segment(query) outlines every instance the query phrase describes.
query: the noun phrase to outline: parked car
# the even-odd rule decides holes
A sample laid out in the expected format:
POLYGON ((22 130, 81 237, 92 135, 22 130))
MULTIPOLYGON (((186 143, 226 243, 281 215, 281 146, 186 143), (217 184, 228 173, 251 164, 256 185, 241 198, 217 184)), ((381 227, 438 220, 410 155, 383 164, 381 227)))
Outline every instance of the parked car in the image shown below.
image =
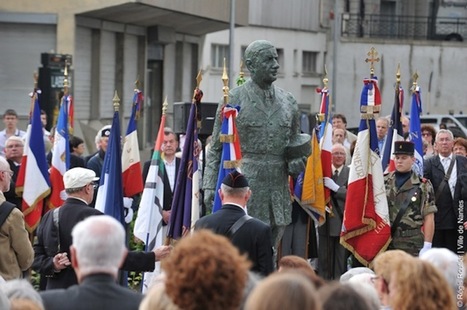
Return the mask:
POLYGON ((460 137, 467 138, 467 115, 459 114, 455 115, 439 114, 431 114, 429 115, 424 115, 420 116, 420 120, 421 124, 430 124, 434 126, 436 130, 439 130, 441 122, 445 124, 447 128, 453 132, 454 137, 460 137))

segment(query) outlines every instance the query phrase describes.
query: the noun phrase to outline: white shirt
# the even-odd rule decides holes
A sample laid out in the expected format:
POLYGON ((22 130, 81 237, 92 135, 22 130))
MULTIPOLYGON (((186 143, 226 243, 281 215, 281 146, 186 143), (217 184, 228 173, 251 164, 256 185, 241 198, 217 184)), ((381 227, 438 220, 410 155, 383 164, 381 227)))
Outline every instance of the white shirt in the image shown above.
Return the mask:
MULTIPOLYGON (((454 197, 454 193, 457 180, 457 165, 455 161, 454 162, 454 163, 449 180, 448 179, 449 188, 453 197, 454 197)), ((445 158, 449 158, 450 161, 449 162, 453 160, 452 155, 451 153, 448 157, 444 157, 441 155, 439 155, 440 160, 443 166, 444 168, 444 166, 443 162, 445 158)), ((447 165, 447 166, 445 169, 445 173, 446 175, 448 168, 449 170, 449 165, 447 165)))
POLYGON ((164 162, 166 170, 167 175, 171 189, 172 193, 174 190, 175 177, 176 167, 176 160, 175 158, 169 163, 168 161, 164 160, 164 162))

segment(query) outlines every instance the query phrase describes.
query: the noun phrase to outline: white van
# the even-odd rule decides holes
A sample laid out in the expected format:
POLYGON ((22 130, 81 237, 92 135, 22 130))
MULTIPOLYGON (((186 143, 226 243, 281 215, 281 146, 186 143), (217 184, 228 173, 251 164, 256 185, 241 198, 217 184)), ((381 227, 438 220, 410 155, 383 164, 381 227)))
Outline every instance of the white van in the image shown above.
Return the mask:
POLYGON ((437 131, 441 123, 446 124, 447 128, 452 131, 455 137, 460 137, 467 138, 467 115, 459 114, 453 115, 432 114, 428 115, 424 115, 420 116, 420 120, 421 124, 430 124, 434 126, 437 131))

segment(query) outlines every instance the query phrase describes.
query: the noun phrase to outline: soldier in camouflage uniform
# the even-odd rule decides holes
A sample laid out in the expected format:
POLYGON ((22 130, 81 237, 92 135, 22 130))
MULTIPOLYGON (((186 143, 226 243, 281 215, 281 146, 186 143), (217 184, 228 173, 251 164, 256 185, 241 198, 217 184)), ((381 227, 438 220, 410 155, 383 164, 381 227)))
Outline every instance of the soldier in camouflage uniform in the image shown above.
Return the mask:
POLYGON ((389 207, 389 212, 392 231, 392 241, 387 249, 400 249, 414 256, 416 256, 427 250, 431 247, 434 231, 434 214, 437 210, 434 200, 434 193, 432 185, 430 181, 419 177, 412 169, 412 165, 415 161, 414 154, 414 146, 412 142, 404 141, 399 141, 395 143, 395 161, 396 171, 385 176, 385 184, 389 207), (395 223, 395 221, 400 209, 409 204, 399 221, 395 223))

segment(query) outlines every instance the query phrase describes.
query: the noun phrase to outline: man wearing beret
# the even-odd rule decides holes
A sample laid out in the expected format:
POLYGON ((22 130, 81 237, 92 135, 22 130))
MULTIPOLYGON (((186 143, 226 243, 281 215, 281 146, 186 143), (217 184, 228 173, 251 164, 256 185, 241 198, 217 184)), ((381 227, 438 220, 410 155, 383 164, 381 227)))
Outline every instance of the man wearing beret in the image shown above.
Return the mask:
POLYGON ((91 157, 87 163, 87 168, 92 170, 95 172, 96 176, 101 177, 102 168, 108 144, 108 142, 111 130, 111 125, 107 125, 100 129, 98 133, 99 138, 97 143, 98 147, 98 151, 95 155, 91 157))
POLYGON ((435 203, 433 187, 430 181, 420 177, 411 169, 415 161, 414 152, 414 143, 407 141, 397 141, 395 144, 395 166, 396 170, 385 176, 385 180, 386 192, 388 199, 392 239, 388 249, 397 249, 405 251, 414 256, 417 256, 432 247, 432 243, 435 227, 434 218, 434 214, 437 210, 435 203))
MULTIPOLYGON (((47 284, 46 289, 65 288, 78 283, 74 270, 71 266, 70 249, 72 242, 72 238, 71 233, 74 226, 79 222, 90 216, 103 215, 100 211, 89 206, 89 204, 93 199, 94 191, 97 186, 96 181, 99 179, 93 170, 78 167, 69 170, 64 174, 63 178, 65 189, 68 196, 63 205, 59 208, 47 212, 42 219, 37 231, 37 239, 34 245, 35 256, 32 268, 47 278, 47 284)), ((156 261, 168 255, 170 251, 170 247, 162 246, 151 252, 129 252, 121 269, 136 271, 153 271, 156 261)))
POLYGON ((195 229, 208 228, 218 234, 223 235, 230 239, 235 246, 239 249, 242 254, 246 253, 253 264, 252 270, 265 276, 273 271, 273 256, 270 226, 261 221, 247 215, 246 205, 251 195, 251 191, 247 180, 244 175, 234 170, 223 179, 219 192, 222 203, 222 208, 213 214, 203 217, 196 222, 195 229))

